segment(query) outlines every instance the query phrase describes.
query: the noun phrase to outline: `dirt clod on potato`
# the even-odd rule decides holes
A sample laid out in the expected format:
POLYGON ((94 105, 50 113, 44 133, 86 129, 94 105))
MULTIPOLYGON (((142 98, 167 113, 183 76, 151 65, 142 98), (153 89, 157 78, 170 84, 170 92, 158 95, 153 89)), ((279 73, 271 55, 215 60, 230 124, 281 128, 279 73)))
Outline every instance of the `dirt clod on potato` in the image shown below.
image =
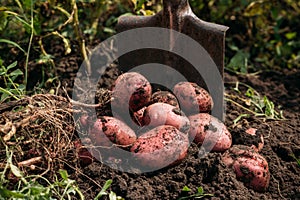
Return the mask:
POLYGON ((233 144, 239 145, 243 145, 251 147, 253 149, 258 152, 263 148, 264 144, 264 139, 260 129, 250 128, 240 127, 232 130, 231 133, 233 137, 233 144))

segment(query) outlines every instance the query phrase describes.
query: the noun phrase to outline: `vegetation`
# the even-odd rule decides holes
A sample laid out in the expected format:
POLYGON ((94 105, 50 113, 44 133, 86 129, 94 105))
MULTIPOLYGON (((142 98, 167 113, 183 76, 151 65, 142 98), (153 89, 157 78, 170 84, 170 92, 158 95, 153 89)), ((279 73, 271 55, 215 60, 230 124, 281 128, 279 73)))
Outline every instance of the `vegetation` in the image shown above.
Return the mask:
MULTIPOLYGON (((63 57, 75 53, 75 49, 79 49, 82 60, 86 59, 93 45, 116 33, 115 26, 119 16, 135 14, 142 15, 153 15, 161 9, 161 1, 155 0, 55 0, 1 0, 0 9, 0 103, 21 99, 22 97, 48 89, 47 84, 59 86, 57 66, 56 67, 57 53, 49 50, 52 45, 64 44, 63 57), (37 82, 30 83, 29 74, 34 67, 39 72, 37 82)), ((263 70, 290 70, 300 68, 300 2, 292 0, 277 1, 273 0, 190 0, 191 7, 196 14, 204 20, 226 25, 230 27, 226 39, 226 70, 245 75, 263 70)), ((67 172, 63 170, 58 171, 56 181, 51 183, 41 176, 26 176, 12 161, 12 152, 6 148, 7 158, 5 166, 0 166, 0 198, 20 199, 24 198, 37 199, 50 199, 55 196, 61 199, 77 196, 79 200, 84 198, 79 188, 74 180, 70 179, 67 172), (9 173, 17 177, 16 188, 6 188, 8 180, 4 177, 9 173), (45 183, 42 185, 36 180, 45 183)), ((247 117, 249 113, 269 119, 283 119, 282 112, 265 96, 259 94, 252 88, 242 83, 234 83, 237 96, 226 96, 228 101, 245 103, 247 114, 242 112, 235 122, 243 117, 247 117), (246 88, 246 93, 241 96, 240 85, 246 88)), ((96 198, 107 195, 112 199, 122 199, 113 192, 106 193, 112 181, 108 180, 96 198)), ((198 198, 212 195, 203 193, 203 188, 199 187, 197 192, 191 196, 182 198, 198 198)), ((189 192, 189 188, 185 186, 184 191, 189 192)), ((295 158, 299 166, 299 159, 295 158)), ((1 146, 4 141, 0 141, 1 146)))

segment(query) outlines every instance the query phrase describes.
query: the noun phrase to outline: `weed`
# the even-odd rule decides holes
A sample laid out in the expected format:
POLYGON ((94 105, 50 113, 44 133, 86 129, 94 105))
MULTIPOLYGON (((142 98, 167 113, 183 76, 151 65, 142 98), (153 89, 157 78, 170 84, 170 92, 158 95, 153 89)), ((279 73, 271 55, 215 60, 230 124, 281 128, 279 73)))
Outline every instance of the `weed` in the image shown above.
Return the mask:
POLYGON ((11 97, 12 97, 17 100, 19 100, 24 94, 25 96, 25 88, 26 88, 24 84, 18 84, 16 79, 22 76, 23 76, 23 72, 19 69, 15 69, 17 65, 17 61, 16 61, 12 63, 8 66, 6 68, 3 64, 2 66, 2 62, 0 59, 0 67, 1 65, 0 72, 0 77, 1 75, 4 83, 4 88, 2 87, 0 87, 0 93, 1 97, 0 98, 0 102, 4 102, 7 99, 11 97))
MULTIPOLYGON (((234 89, 233 90, 238 93, 238 97, 237 95, 233 95, 225 94, 226 97, 225 100, 230 102, 239 107, 243 109, 249 113, 254 115, 257 117, 261 117, 266 119, 277 120, 284 120, 283 111, 281 110, 277 111, 274 104, 271 100, 269 100, 267 96, 261 96, 255 89, 248 85, 243 83, 237 82, 236 81, 234 89), (239 86, 242 85, 246 88, 246 92, 244 94, 240 91, 239 86)), ((244 114, 244 113, 240 115, 234 120, 234 124, 235 124, 241 119, 244 117, 249 117, 249 114, 244 114)))
POLYGON ((77 185, 75 180, 69 179, 69 176, 66 170, 59 170, 60 178, 56 177, 55 183, 50 183, 47 179, 41 176, 37 175, 24 176, 22 172, 17 166, 13 164, 12 160, 13 156, 13 152, 9 150, 5 144, 7 157, 6 163, 2 172, 0 172, 0 196, 8 200, 27 199, 39 200, 40 199, 55 199, 54 197, 61 199, 70 199, 74 196, 78 196, 80 200, 84 200, 84 196, 77 185), (19 181, 15 184, 15 188, 12 190, 6 188, 5 184, 9 182, 5 177, 7 173, 11 173, 19 181), (40 179, 46 184, 42 185, 37 181, 40 179))
MULTIPOLYGON (((199 186, 201 187, 198 187, 197 192, 194 194, 187 196, 179 198, 178 200, 193 199, 191 198, 195 199, 198 199, 206 197, 211 197, 215 195, 212 194, 204 193, 204 191, 203 187, 199 186)), ((182 190, 184 192, 189 192, 192 190, 189 187, 185 186, 184 186, 182 190)))
POLYGON ((289 155, 294 159, 295 159, 295 160, 300 168, 300 159, 298 158, 293 154, 289 155))

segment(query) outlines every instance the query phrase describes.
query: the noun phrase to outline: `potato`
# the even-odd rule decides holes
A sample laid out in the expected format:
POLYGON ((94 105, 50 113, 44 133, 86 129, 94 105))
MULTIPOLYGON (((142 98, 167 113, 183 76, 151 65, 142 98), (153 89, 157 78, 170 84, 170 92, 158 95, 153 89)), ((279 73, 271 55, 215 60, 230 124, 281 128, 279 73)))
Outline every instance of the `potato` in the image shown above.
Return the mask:
POLYGON ((158 91, 154 93, 153 92, 151 99, 151 104, 157 103, 161 102, 159 103, 166 103, 176 107, 177 108, 179 108, 179 104, 177 99, 171 92, 167 91, 158 91))
POLYGON ((195 115, 189 116, 190 124, 190 130, 189 132, 190 138, 194 139, 195 144, 200 144, 202 145, 205 139, 208 142, 204 144, 207 149, 208 149, 212 148, 209 146, 214 145, 211 150, 215 151, 222 152, 230 148, 230 147, 232 143, 232 138, 230 133, 224 124, 216 118, 206 113, 200 113, 195 115))
POLYGON ((175 127, 179 130, 184 133, 188 133, 190 126, 190 122, 187 116, 179 109, 174 106, 164 103, 155 103, 149 106, 148 106, 144 112, 143 123, 148 126, 153 127, 155 127, 161 125, 170 125, 175 127))
POLYGON ((210 112, 213 107, 213 102, 212 98, 208 92, 204 89, 199 86, 195 83, 189 82, 179 82, 179 83, 175 85, 173 91, 179 102, 181 108, 187 115, 205 112, 210 112))
POLYGON ((107 116, 103 116, 99 119, 97 119, 93 126, 89 130, 89 136, 90 138, 96 145, 101 146, 111 146, 111 142, 112 142, 119 145, 123 145, 125 146, 133 144, 136 140, 136 135, 134 131, 123 122, 113 117, 107 116))
POLYGON ((136 111, 140 109, 149 103, 151 98, 152 90, 151 86, 147 79, 145 77, 138 73, 134 72, 129 72, 123 74, 119 76, 115 83, 115 86, 112 93, 112 98, 111 106, 116 109, 120 109, 124 111, 128 107, 130 111, 136 111))
POLYGON ((242 145, 235 145, 223 154, 222 160, 227 166, 232 168, 236 174, 237 179, 241 180, 246 186, 251 188, 257 191, 261 192, 265 191, 269 184, 270 178, 270 174, 267 161, 264 157, 260 155, 250 147, 242 145))
POLYGON ((81 141, 81 140, 78 139, 73 142, 73 144, 76 150, 76 156, 77 156, 79 160, 81 165, 85 166, 91 164, 94 160, 93 156, 92 155, 88 150, 89 149, 85 148, 81 141))
POLYGON ((137 161, 141 166, 148 168, 153 168, 157 169, 165 167, 171 165, 176 164, 180 162, 186 157, 189 145, 188 135, 181 132, 173 126, 167 125, 163 125, 155 128, 145 133, 138 138, 132 147, 130 151, 134 153, 137 161))

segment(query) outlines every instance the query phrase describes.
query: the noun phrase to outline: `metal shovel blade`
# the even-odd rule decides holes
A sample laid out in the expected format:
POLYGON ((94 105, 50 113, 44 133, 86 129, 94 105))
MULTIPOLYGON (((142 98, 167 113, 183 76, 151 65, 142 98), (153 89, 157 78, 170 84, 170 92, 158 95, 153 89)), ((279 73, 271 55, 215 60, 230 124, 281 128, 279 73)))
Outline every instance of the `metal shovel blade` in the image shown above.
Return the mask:
MULTIPOLYGON (((198 18, 192 11, 187 0, 163 0, 163 10, 152 16, 124 16, 119 18, 117 26, 117 31, 120 32, 146 27, 159 27, 177 31, 191 38, 203 47, 209 55, 217 68, 221 78, 223 78, 224 66, 225 33, 228 27, 212 23, 206 22, 198 18)), ((120 69, 124 72, 131 70, 138 66, 149 63, 158 63, 169 66, 182 74, 188 81, 196 83, 205 89, 209 88, 202 76, 204 75, 198 73, 194 66, 184 58, 181 57, 171 52, 171 49, 179 45, 179 42, 171 35, 166 39, 170 46, 170 51, 160 50, 162 49, 140 49, 120 56, 119 61, 120 69)), ((214 91, 209 91, 212 95, 214 102, 214 109, 218 109, 221 111, 216 114, 219 119, 223 120, 224 107, 223 102, 223 85, 219 85, 214 91)), ((140 35, 136 35, 133 42, 143 42, 145 36, 140 35)), ((128 41, 124 42, 118 41, 118 48, 127 48, 123 45, 128 45, 128 41)), ((169 74, 168 70, 164 69, 164 73, 169 74)), ((193 54, 197 54, 197 52, 189 52, 193 54)))

